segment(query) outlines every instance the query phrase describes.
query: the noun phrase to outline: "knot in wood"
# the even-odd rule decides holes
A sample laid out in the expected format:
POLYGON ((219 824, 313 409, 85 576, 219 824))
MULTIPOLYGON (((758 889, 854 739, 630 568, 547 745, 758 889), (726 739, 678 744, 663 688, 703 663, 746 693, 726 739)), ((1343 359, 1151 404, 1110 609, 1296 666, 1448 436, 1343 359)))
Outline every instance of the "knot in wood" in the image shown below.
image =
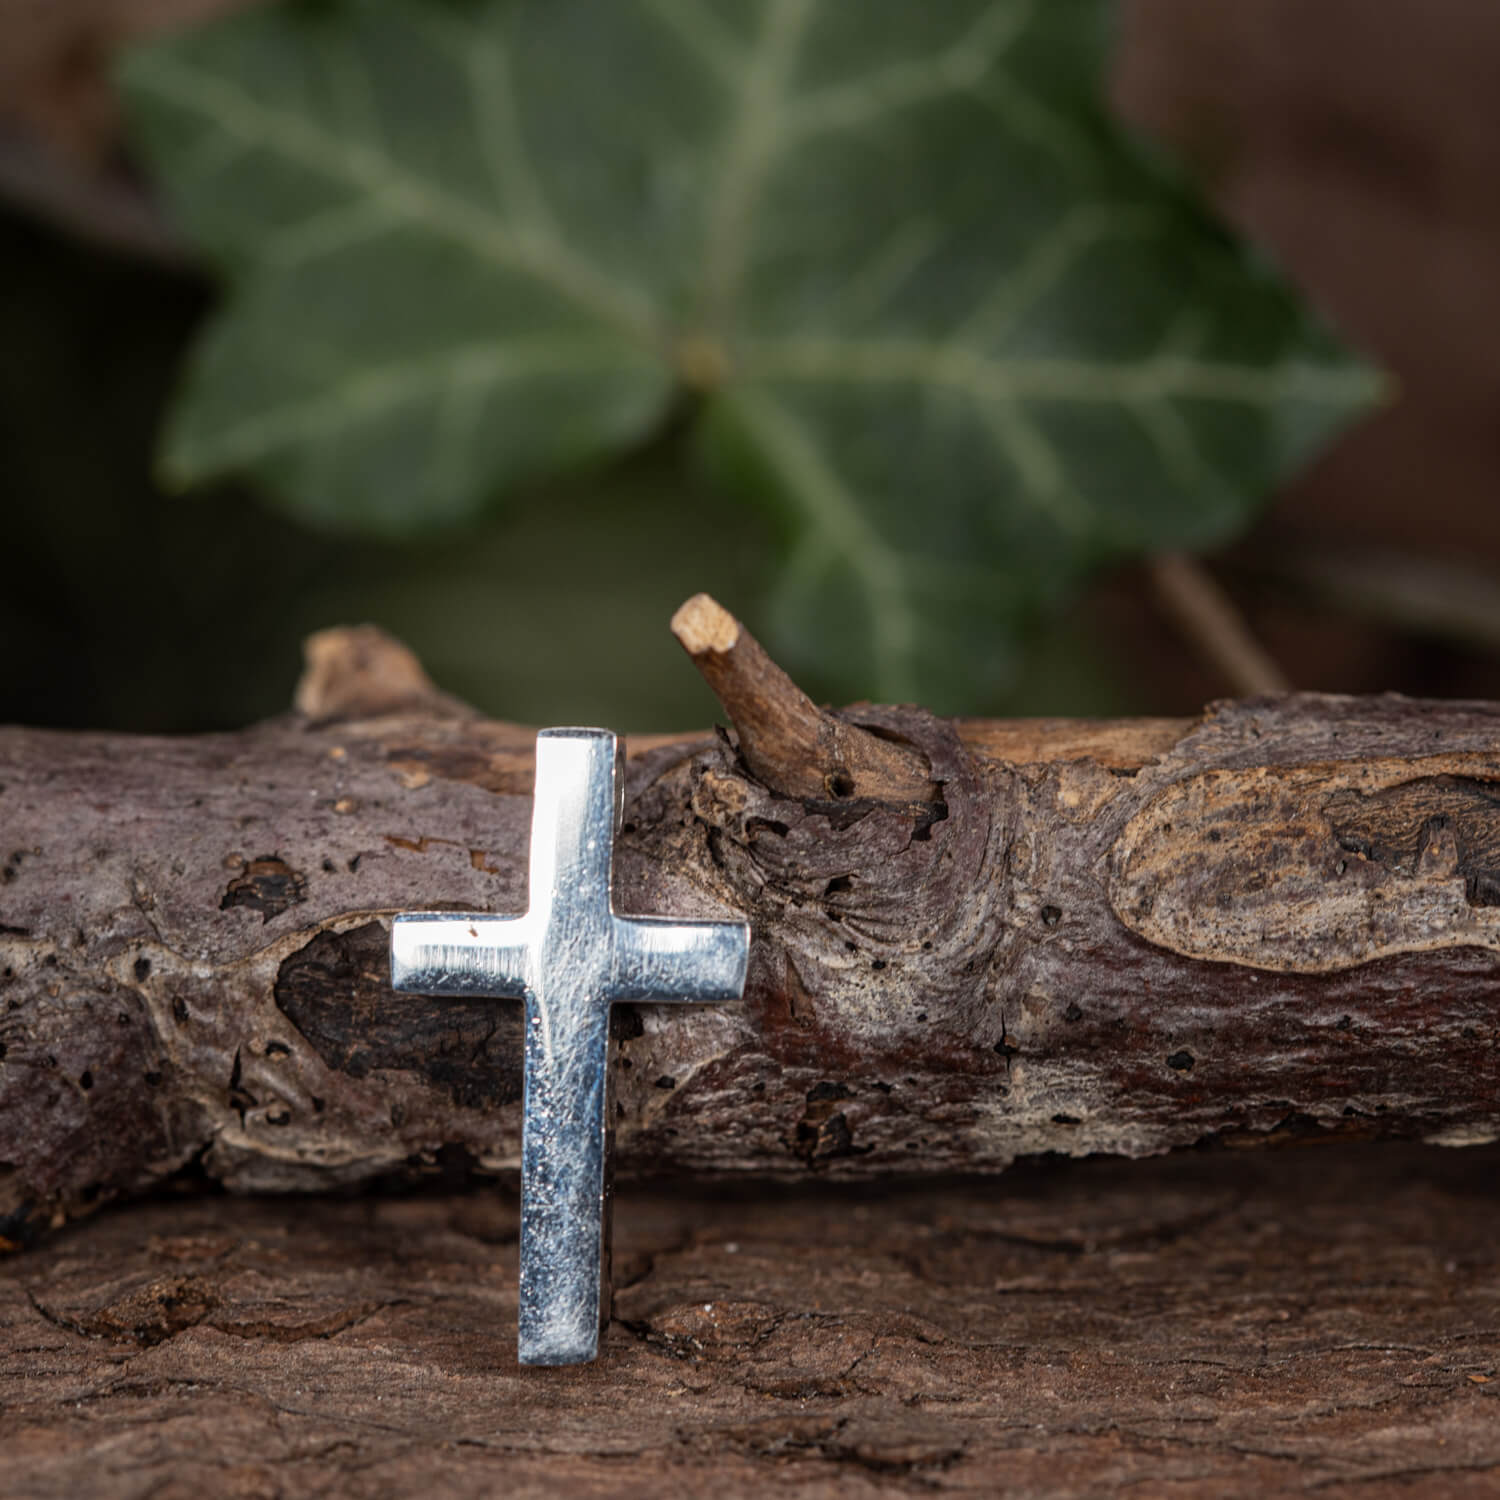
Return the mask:
POLYGON ((810 1062, 855 1046, 866 1055, 895 1054, 917 1046, 928 1054, 947 1032, 966 1053, 991 1049, 1003 1023, 986 1015, 989 963, 1005 924, 1004 836, 994 838, 997 804, 992 769, 971 757, 950 726, 916 710, 869 710, 883 731, 912 744, 934 768, 935 799, 903 802, 782 796, 754 780, 726 745, 699 760, 692 792, 692 813, 707 827, 713 858, 734 898, 752 917, 758 934, 775 934, 776 952, 765 958, 758 999, 763 1030, 771 1047, 810 1062))

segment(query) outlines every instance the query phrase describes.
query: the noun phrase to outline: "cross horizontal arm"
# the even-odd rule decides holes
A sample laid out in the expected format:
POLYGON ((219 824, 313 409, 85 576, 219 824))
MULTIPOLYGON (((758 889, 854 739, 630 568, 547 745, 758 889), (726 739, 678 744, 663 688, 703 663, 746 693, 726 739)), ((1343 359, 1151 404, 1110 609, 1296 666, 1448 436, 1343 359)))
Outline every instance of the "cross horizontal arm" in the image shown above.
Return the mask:
POLYGON ((689 921, 643 917, 615 917, 614 968, 608 985, 608 999, 653 1002, 723 1002, 740 998, 745 983, 750 931, 746 923, 727 921, 689 921))
POLYGON ((419 913, 396 916, 391 927, 391 974, 394 989, 436 996, 476 996, 521 998, 525 993, 530 925, 525 918, 484 915, 419 913))

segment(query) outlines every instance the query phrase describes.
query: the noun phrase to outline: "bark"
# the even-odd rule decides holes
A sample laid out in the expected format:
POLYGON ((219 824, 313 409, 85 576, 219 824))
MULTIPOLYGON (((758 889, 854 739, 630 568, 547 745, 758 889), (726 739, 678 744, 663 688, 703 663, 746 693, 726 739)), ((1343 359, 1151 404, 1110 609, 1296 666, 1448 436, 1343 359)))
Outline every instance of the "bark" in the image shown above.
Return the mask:
MULTIPOLYGON (((1203 1142, 1394 1134, 1465 1144, 1500 1134, 1494 949, 1500 945, 1500 710, 1491 705, 1299 696, 1215 705, 1198 720, 1112 724, 947 722, 910 707, 813 711, 730 619, 702 600, 678 630, 746 734, 636 740, 615 887, 621 910, 702 917, 745 912, 755 928, 747 998, 737 1006, 622 1010, 614 1061, 622 1170, 858 1176, 998 1168, 1035 1153, 1142 1155, 1203 1142)), ((7 730, 0 736, 0 1232, 12 1245, 97 1203, 189 1170, 242 1190, 320 1189, 382 1176, 503 1171, 518 1160, 521 1038, 518 1005, 395 996, 387 984, 386 923, 398 909, 523 909, 532 731, 483 720, 437 693, 395 644, 358 631, 322 640, 293 717, 234 734, 172 740, 7 730)))
POLYGON ((217 1197, 145 1204, 71 1227, 42 1254, 0 1264, 0 1412, 6 1495, 22 1500, 432 1496, 867 1496, 896 1493, 1220 1500, 1309 1492, 1328 1500, 1492 1497, 1500 1476, 1495 1148, 1459 1153, 1401 1146, 1176 1156, 1130 1167, 1099 1161, 1018 1170, 997 1183, 934 1187, 625 1191, 618 1204, 616 1316, 595 1366, 523 1370, 515 1364, 515 1200, 499 1193, 325 1202, 217 1197))

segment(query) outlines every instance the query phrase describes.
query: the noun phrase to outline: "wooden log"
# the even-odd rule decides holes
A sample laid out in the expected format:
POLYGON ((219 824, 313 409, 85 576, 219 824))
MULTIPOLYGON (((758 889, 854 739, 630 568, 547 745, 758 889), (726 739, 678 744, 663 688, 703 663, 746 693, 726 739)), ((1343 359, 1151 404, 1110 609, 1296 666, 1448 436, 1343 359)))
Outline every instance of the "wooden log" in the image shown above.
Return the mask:
MULTIPOLYGON (((743 734, 635 740, 616 885, 621 910, 749 917, 755 930, 747 998, 733 1007, 624 1011, 614 1061, 623 1170, 856 1176, 1002 1168, 1021 1155, 1150 1154, 1201 1142, 1389 1134, 1468 1144, 1500 1134, 1496 959, 1500 934, 1500 711, 1494 705, 1301 695, 1214 705, 1198 720, 1111 724, 952 722, 904 706, 814 710, 728 616, 702 600, 677 625, 743 734)), ((0 748, 0 1234, 11 1244, 100 1202, 190 1169, 242 1190, 321 1189, 387 1175, 505 1171, 519 1155, 519 1007, 394 995, 387 982, 386 924, 402 908, 517 910, 524 906, 532 731, 482 719, 433 690, 402 647, 359 632, 322 638, 293 717, 232 734, 176 739, 3 730, 0 748)))

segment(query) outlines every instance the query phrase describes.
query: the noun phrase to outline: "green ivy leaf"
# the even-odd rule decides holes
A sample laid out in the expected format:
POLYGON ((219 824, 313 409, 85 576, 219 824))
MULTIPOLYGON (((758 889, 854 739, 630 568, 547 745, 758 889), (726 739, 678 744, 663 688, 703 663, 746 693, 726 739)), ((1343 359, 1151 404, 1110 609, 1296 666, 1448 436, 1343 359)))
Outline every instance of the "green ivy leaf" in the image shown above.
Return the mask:
POLYGON ((1104 0, 328 0, 256 9, 132 54, 123 78, 141 138, 183 226, 227 267, 234 291, 195 355, 165 440, 165 468, 183 485, 229 471, 252 472, 299 515, 324 524, 393 534, 463 520, 527 482, 622 453, 659 428, 687 389, 702 450, 721 479, 774 513, 787 549, 773 615, 793 661, 846 662, 845 682, 884 697, 974 702, 1003 671, 1016 624, 1101 560, 1156 548, 1207 546, 1234 533, 1269 489, 1375 395, 1376 378, 1319 332, 1288 288, 1207 220, 1188 195, 1105 119, 1102 103, 1104 0))

